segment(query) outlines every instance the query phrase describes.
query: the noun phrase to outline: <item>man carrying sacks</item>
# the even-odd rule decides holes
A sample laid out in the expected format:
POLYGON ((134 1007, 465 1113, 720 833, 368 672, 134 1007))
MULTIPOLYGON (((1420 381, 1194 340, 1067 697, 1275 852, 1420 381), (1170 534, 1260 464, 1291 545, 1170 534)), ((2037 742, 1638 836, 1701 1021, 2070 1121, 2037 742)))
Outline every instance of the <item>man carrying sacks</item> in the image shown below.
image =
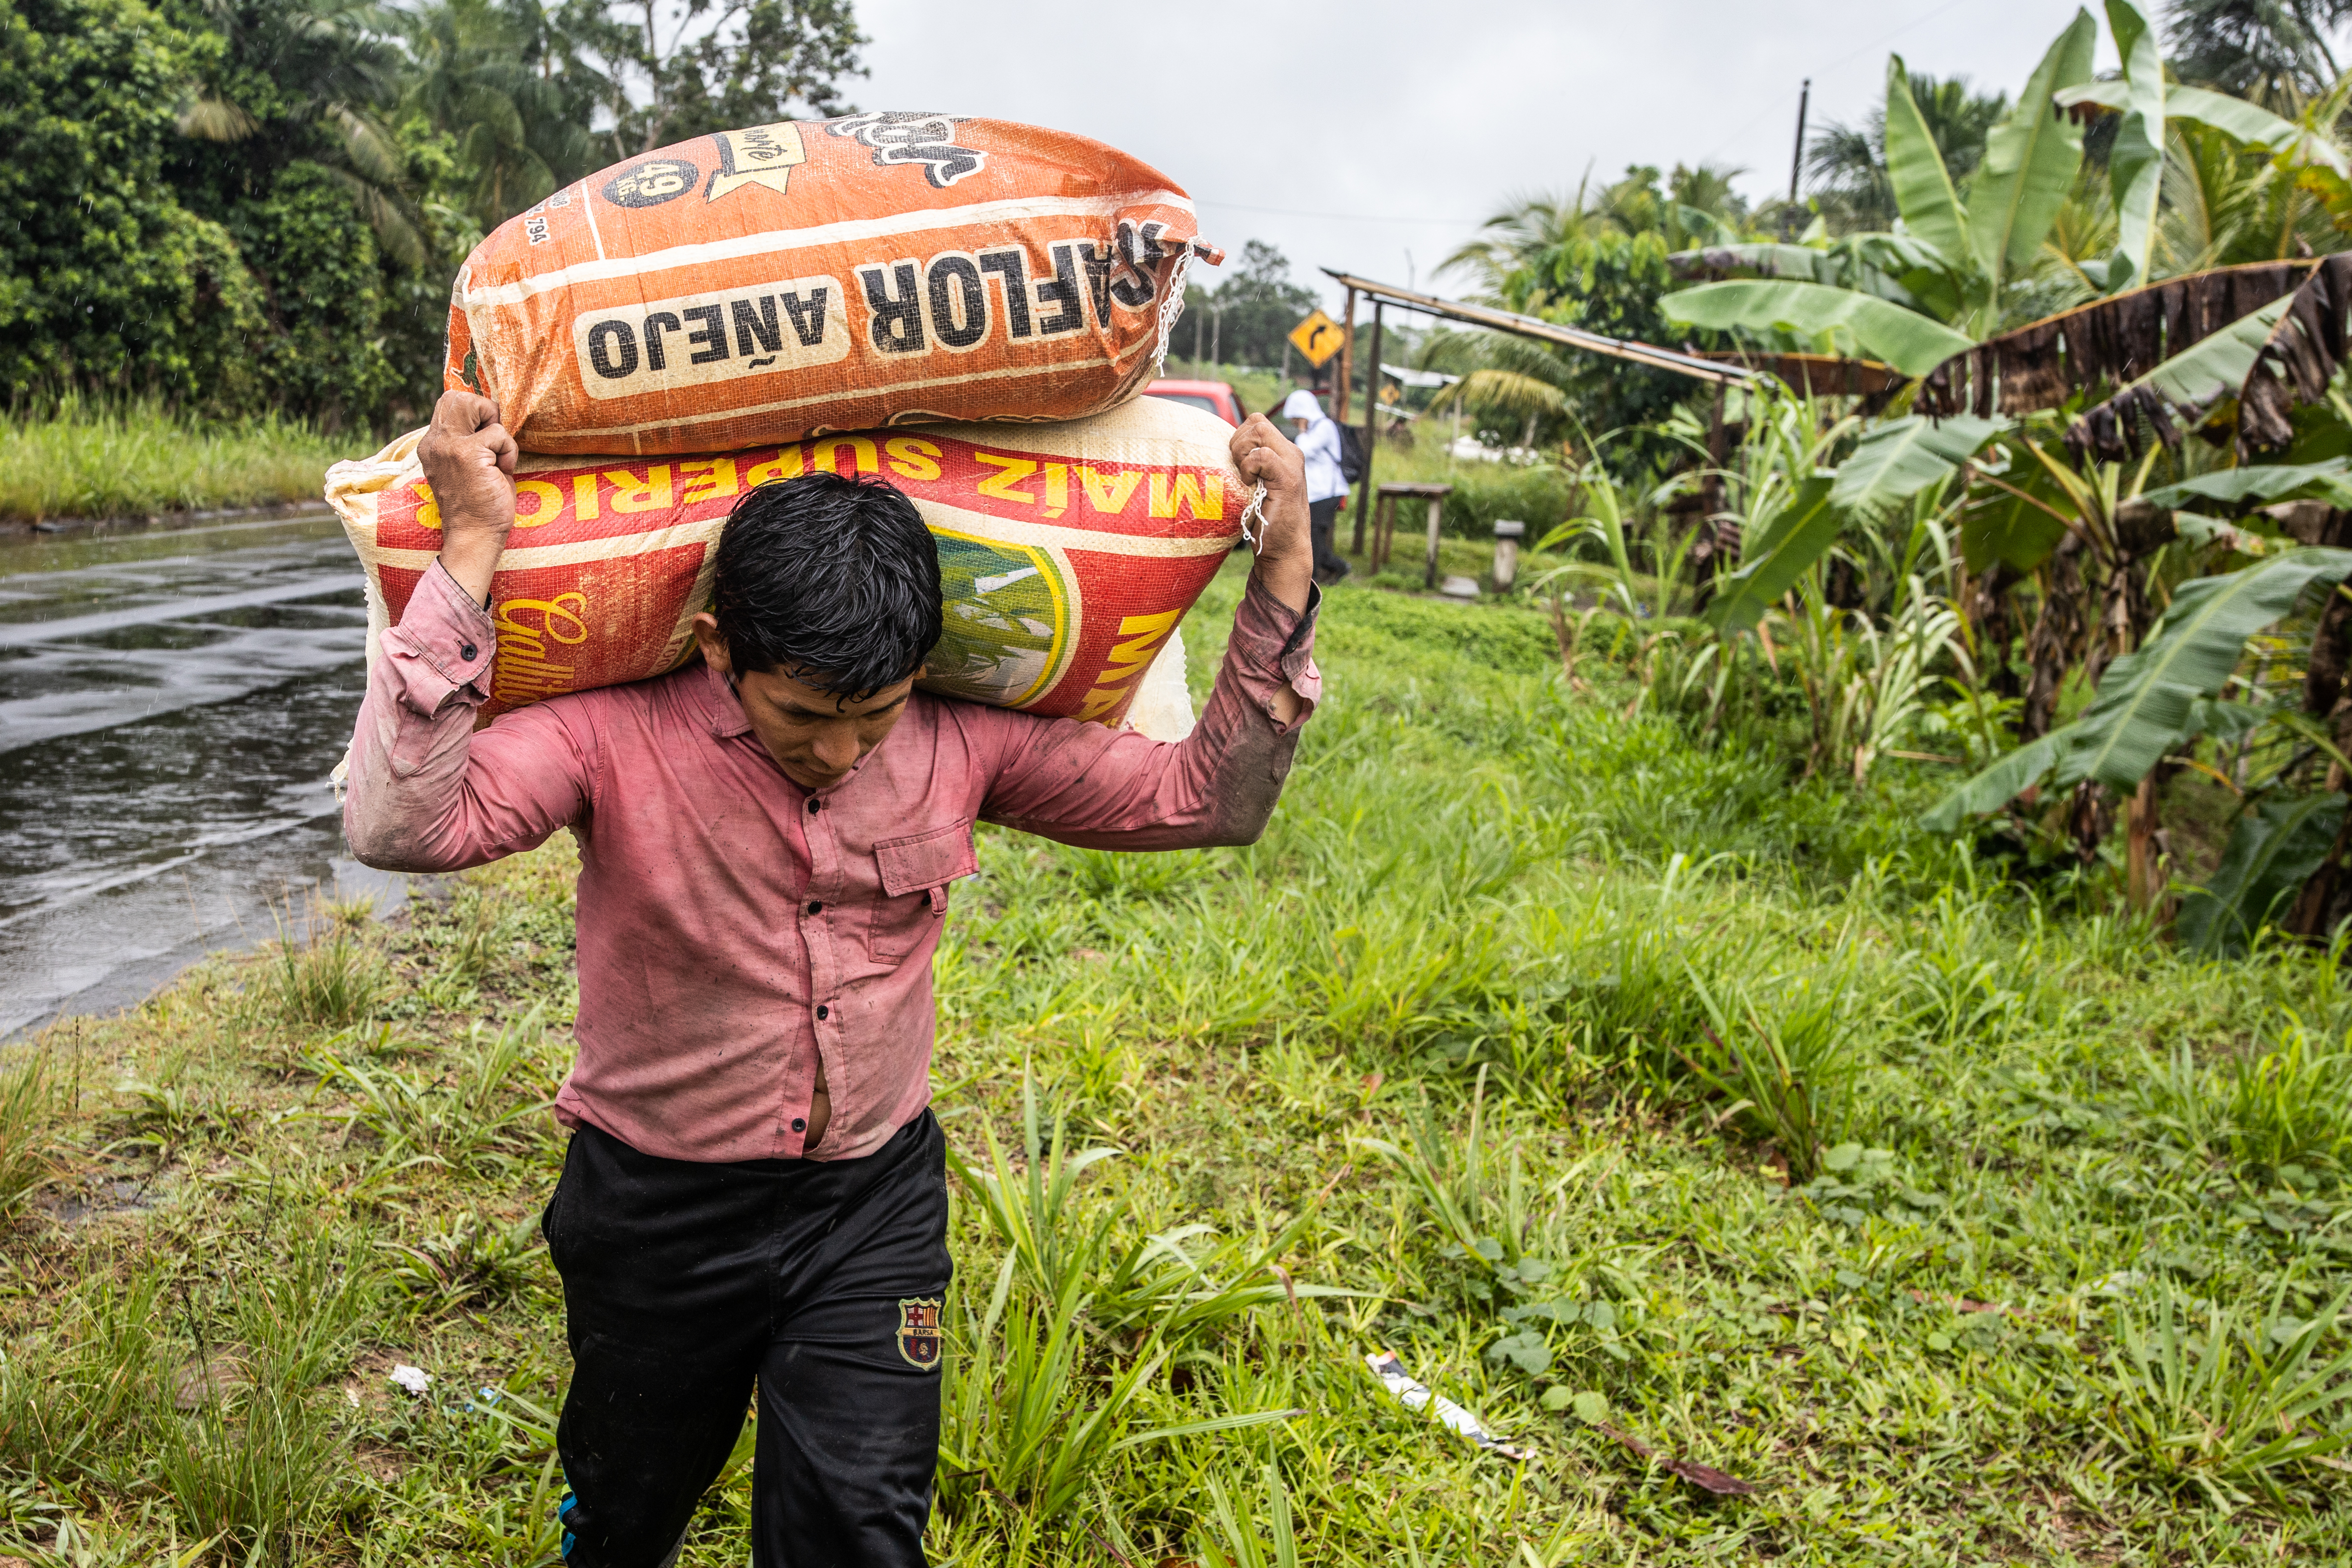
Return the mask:
POLYGON ((385 869, 449 872, 535 847, 562 826, 579 839, 577 1060, 555 1109, 574 1136, 542 1226, 564 1287, 574 1373, 560 1424, 565 1559, 584 1568, 654 1568, 673 1559, 699 1498, 730 1455, 756 1379, 755 1564, 919 1564, 938 1444, 941 1312, 950 1279, 943 1135, 929 1107, 933 955, 952 881, 975 873, 971 826, 982 819, 1075 845, 1139 851, 1249 843, 1264 830, 1320 685, 1310 653, 1317 606, 1301 455, 1261 416, 1232 435, 1234 468, 1265 486, 1264 538, 1214 689, 1191 738, 1173 745, 1088 723, 944 700, 912 689, 942 628, 937 551, 914 505, 884 481, 814 473, 750 490, 719 540, 713 609, 694 621, 702 659, 654 680, 552 698, 474 730, 496 647, 485 598, 515 516, 515 446, 488 400, 449 392, 420 451, 444 529, 438 559, 382 643, 355 733, 344 825, 355 855, 385 869))

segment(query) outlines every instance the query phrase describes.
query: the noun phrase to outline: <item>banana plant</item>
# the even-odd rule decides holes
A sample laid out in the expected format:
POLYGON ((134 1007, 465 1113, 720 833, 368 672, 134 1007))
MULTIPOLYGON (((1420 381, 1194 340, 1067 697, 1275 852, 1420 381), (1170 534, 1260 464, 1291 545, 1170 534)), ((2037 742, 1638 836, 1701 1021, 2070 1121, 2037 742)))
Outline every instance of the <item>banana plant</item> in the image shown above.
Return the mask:
POLYGON ((1719 271, 1737 267, 1763 276, 1713 282, 1664 296, 1660 309, 1671 319, 1717 330, 1787 331, 1857 350, 1912 376, 1923 376, 1989 337, 2000 326, 2010 284, 2032 271, 2082 167, 2082 118, 2111 112, 2122 115, 2107 165, 2117 240, 2106 260, 2081 265, 2081 276, 2108 296, 2149 283, 2165 181, 2168 125, 2193 121, 2344 187, 2352 163, 2315 125, 2289 121, 2239 98, 2168 82, 2155 26, 2135 0, 2105 0, 2106 18, 2124 66, 2119 80, 2091 80, 2095 24, 2084 10, 2050 47, 2012 110, 1990 134, 1983 161, 1964 195, 1950 176, 1913 98, 1901 58, 1889 58, 1885 156, 1905 231, 1896 235, 1848 237, 1835 246, 1745 245, 1677 254, 1675 264, 1719 271))
POLYGON ((1992 438, 2011 429, 2011 421, 1958 415, 1938 421, 1918 415, 1883 422, 1864 435, 1843 464, 1834 468, 1815 466, 1835 438, 1850 433, 1847 426, 1835 426, 1803 461, 1790 466, 1793 477, 1783 491, 1769 484, 1754 489, 1750 506, 1759 518, 1748 526, 1739 569, 1721 580, 1706 617, 1722 632, 1747 630, 1836 544, 1851 521, 1875 521, 1891 516, 1958 474, 1992 438))
POLYGON ((2077 719, 2014 751, 1951 791, 1922 820, 1931 831, 1950 832, 1968 816, 1995 811, 2045 777, 2060 787, 2091 778, 2122 793, 2134 790, 2175 747, 2191 739, 2200 702, 2220 693, 2236 668, 2248 638, 2290 613, 2314 584, 2340 583, 2352 572, 2352 551, 2306 546, 2268 556, 2241 571, 2196 579, 2182 586, 2142 647, 2116 658, 2099 680, 2095 700, 2077 719))
POLYGON ((1851 255, 1874 260, 1871 271, 1899 285, 1899 298, 1855 268, 1850 279, 1824 281, 1821 266, 1784 254, 1800 247, 1734 247, 1694 255, 1768 273, 1768 277, 1708 283, 1664 296, 1659 303, 1669 319, 1716 329, 1789 330, 1847 342, 1911 375, 1924 375, 1998 327, 2005 282, 2030 268, 2081 166, 2082 131, 2054 107, 2057 94, 2090 79, 2096 27, 2087 11, 2081 11, 2047 50, 2013 109, 1990 133, 1982 166, 1963 200, 1916 106, 1901 57, 1889 58, 1885 157, 1906 232, 1878 247, 1851 247, 1851 255))

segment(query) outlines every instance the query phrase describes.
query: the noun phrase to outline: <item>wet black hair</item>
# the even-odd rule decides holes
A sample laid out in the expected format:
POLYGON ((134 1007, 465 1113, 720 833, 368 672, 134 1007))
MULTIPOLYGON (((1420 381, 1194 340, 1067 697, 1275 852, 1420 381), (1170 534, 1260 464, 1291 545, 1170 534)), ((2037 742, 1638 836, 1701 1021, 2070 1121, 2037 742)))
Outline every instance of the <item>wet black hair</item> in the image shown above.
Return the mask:
POLYGON ((815 473, 756 487, 737 500, 718 545, 713 613, 731 662, 738 672, 778 670, 838 697, 856 701, 913 675, 942 635, 941 589, 936 546, 913 502, 884 479, 815 473))

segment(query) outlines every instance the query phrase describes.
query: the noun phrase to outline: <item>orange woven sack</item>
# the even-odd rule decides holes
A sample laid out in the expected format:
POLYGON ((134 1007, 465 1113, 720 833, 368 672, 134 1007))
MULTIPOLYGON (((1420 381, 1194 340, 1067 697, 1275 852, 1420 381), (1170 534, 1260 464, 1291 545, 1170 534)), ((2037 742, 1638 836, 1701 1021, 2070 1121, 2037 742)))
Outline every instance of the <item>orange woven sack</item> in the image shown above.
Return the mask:
POLYGON ((871 113, 823 121, 775 123, 696 138, 591 175, 502 224, 469 255, 453 287, 444 383, 490 396, 525 452, 681 454, 785 442, 814 433, 941 421, 1071 419, 1103 412, 1139 394, 1158 373, 1197 239, 1192 203, 1165 175, 1118 151, 1078 136, 1014 123, 933 114, 871 113))
MULTIPOLYGON (((1230 427, 1213 415, 1149 396, 1086 421, 1022 426, 962 425, 830 436, 728 455, 677 459, 527 458, 518 466, 518 520, 490 587, 499 638, 486 716, 557 694, 640 679, 675 668, 693 652, 690 618, 709 603, 715 546, 730 507, 748 487, 815 471, 882 475, 913 500, 939 544, 946 632, 929 659, 926 689, 989 704, 1119 724, 1143 676, 1239 536, 1248 491, 1229 465, 1230 427)), ((371 661, 440 548, 440 519, 414 453, 421 432, 404 436, 371 458, 330 468, 326 497, 341 516, 367 575, 371 661)))

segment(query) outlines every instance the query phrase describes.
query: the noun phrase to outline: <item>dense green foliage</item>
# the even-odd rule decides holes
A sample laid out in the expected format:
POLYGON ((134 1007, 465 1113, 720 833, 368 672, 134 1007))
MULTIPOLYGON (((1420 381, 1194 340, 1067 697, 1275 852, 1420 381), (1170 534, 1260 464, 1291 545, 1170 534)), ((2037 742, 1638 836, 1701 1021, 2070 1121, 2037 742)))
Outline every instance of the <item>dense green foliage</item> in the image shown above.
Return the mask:
MULTIPOLYGON (((1454 607, 1345 586, 1329 595, 1316 650, 1329 683, 1272 827, 1255 848, 1151 857, 1073 851, 986 829, 940 956, 939 1105, 959 1159, 936 1561, 1013 1565, 1163 1562, 1412 1563, 2338 1562, 2351 1523, 2332 1460, 2352 1436, 2345 1217, 2352 1165, 2352 998, 2329 956, 2275 947, 2213 964, 2099 910, 2094 885, 2017 882, 1911 823, 1925 789, 1897 765, 1859 795, 1839 779, 1796 782, 1786 745, 1696 744, 1694 726, 1640 704, 1633 663, 1591 653, 1566 684, 1542 616, 1521 606, 1454 607), (1532 1458, 1485 1455, 1392 1399, 1363 1365, 1380 1349, 1532 1458), (1710 1466, 1757 1489, 1710 1497, 1665 1464, 1710 1466)), ((571 849, 562 841, 450 883, 388 931, 320 914, 276 952, 214 964, 121 1020, 65 1023, 0 1079, 0 1213, 13 1208, 0 1384, 0 1551, 62 1565, 216 1563, 370 1562, 525 1568, 553 1547, 551 1420, 565 1382, 559 1296, 535 1225, 563 1150, 545 1107, 572 1050, 571 849), (404 1362, 436 1380, 413 1399, 386 1377, 404 1362)), ((750 1477, 732 1466, 695 1520, 683 1568, 744 1561, 750 1477)), ((1240 563, 1213 584, 1191 643, 1196 691, 1213 668, 1240 563)))
POLYGON ((178 137, 173 107, 205 45, 166 24, 139 0, 7 0, 0 13, 0 383, 12 394, 79 376, 102 384, 136 384, 184 399, 236 402, 250 390, 243 350, 261 320, 262 296, 227 230, 180 205, 163 174, 178 137))
POLYGON ((857 69, 858 35, 846 0, 771 0, 724 8, 656 48, 641 4, 575 0, 554 11, 533 0, 441 0, 407 11, 355 0, 0 0, 0 395, 20 403, 72 392, 153 397, 188 412, 233 417, 273 410, 337 429, 415 421, 437 392, 450 275, 482 233, 565 182, 638 150, 719 127, 843 109, 836 82, 857 69))

